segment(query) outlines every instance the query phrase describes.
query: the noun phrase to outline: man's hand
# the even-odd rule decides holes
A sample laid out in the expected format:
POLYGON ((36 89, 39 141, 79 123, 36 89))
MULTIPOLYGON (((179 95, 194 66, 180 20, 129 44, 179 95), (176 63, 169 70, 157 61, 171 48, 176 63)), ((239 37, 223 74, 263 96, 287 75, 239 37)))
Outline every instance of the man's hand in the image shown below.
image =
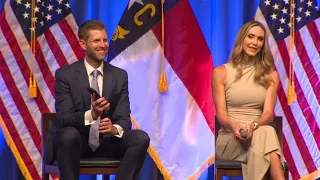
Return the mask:
POLYGON ((109 118, 105 118, 101 120, 99 126, 99 132, 102 133, 109 133, 113 135, 119 135, 117 128, 113 126, 112 122, 109 118))
POLYGON ((98 119, 98 117, 100 117, 105 109, 110 108, 110 103, 107 102, 104 97, 102 97, 98 99, 97 100, 95 94, 93 94, 92 97, 92 106, 91 115, 94 120, 98 119))
POLYGON ((113 126, 111 120, 109 118, 105 118, 101 120, 99 125, 99 129, 98 127, 100 133, 111 133, 112 131, 113 126))

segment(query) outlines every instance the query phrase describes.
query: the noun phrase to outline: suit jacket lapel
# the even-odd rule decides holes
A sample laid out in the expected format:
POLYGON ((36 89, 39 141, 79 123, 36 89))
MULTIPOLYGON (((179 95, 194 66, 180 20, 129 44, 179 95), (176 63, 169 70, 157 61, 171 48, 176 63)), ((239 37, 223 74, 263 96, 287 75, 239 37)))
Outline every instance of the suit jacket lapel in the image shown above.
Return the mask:
POLYGON ((112 101, 111 100, 112 91, 113 85, 113 79, 112 74, 109 69, 110 69, 109 67, 110 65, 108 63, 104 62, 103 71, 103 87, 102 96, 105 97, 108 102, 112 101))
POLYGON ((83 95, 84 105, 86 109, 90 109, 91 103, 91 96, 88 90, 86 89, 90 87, 89 82, 89 81, 86 69, 84 64, 84 60, 80 60, 77 67, 77 79, 81 88, 82 93, 83 95))

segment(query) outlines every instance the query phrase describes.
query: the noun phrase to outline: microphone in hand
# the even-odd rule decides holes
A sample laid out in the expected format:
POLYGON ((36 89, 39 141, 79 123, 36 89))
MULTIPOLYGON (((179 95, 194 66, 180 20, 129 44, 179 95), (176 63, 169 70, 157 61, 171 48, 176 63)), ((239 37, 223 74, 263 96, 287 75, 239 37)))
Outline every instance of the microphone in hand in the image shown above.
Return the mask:
POLYGON ((245 129, 241 129, 240 132, 241 137, 244 139, 246 139, 248 135, 248 133, 245 129))

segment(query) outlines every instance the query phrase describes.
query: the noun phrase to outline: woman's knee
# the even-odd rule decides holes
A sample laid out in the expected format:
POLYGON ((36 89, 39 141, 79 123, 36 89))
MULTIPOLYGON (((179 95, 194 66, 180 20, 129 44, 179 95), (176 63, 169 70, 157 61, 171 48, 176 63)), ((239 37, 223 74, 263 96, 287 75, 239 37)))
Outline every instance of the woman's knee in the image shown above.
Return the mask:
POLYGON ((276 134, 276 133, 275 129, 271 126, 267 125, 262 125, 264 126, 261 126, 254 131, 255 133, 255 131, 258 132, 262 132, 267 134, 270 133, 276 134))

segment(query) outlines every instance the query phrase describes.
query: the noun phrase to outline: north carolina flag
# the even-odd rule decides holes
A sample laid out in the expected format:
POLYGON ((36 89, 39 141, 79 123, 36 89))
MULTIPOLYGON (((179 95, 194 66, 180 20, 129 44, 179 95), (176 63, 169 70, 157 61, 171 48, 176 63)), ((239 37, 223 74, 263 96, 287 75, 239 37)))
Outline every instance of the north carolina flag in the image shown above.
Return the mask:
POLYGON ((165 179, 175 179, 179 180, 192 179, 197 179, 206 168, 214 163, 214 122, 215 110, 212 96, 211 83, 211 78, 213 66, 211 55, 188 0, 166 0, 164 4, 164 45, 162 45, 162 19, 161 0, 130 0, 111 40, 108 58, 110 63, 127 71, 129 78, 129 92, 131 109, 134 120, 133 124, 148 133, 151 139, 151 144, 148 151, 163 175, 165 179), (158 84, 161 72, 165 72, 168 85, 168 91, 159 93, 158 84), (162 66, 162 47, 164 47, 164 62, 162 66))

